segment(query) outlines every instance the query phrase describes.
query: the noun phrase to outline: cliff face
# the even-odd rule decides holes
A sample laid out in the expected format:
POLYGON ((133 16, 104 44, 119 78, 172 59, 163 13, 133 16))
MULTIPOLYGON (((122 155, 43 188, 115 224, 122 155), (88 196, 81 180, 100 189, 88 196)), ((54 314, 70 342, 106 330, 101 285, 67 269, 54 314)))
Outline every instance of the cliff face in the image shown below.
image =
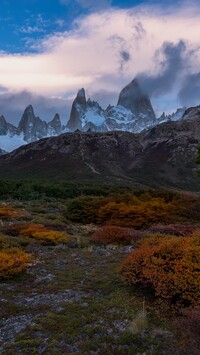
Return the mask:
POLYGON ((176 187, 189 190, 200 190, 200 179, 197 175, 198 166, 195 165, 194 159, 197 153, 197 148, 200 141, 200 116, 198 113, 193 119, 189 118, 181 121, 164 123, 140 134, 135 134, 128 132, 86 133, 75 132, 62 134, 58 137, 53 137, 41 140, 20 148, 6 156, 1 156, 0 161, 0 178, 8 177, 17 178, 39 178, 67 180, 82 182, 105 182, 110 183, 114 182, 121 183, 136 184, 148 186, 155 186, 176 187))

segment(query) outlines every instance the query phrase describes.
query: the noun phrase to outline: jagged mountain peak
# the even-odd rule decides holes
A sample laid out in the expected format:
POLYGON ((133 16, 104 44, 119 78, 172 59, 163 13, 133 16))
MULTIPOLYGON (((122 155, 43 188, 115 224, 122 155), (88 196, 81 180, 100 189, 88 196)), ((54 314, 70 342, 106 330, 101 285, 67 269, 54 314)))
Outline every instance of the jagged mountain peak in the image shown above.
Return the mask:
POLYGON ((34 110, 32 105, 28 105, 25 110, 19 123, 18 129, 23 135, 24 140, 28 142, 34 141, 43 137, 44 137, 47 132, 47 126, 48 126, 46 122, 41 120, 40 118, 35 116, 34 110))
POLYGON ((81 106, 85 107, 86 103, 86 100, 85 89, 83 88, 79 90, 76 97, 74 102, 80 105, 81 106))
POLYGON ((27 125, 27 121, 31 121, 30 122, 34 120, 35 118, 34 110, 32 105, 28 105, 25 109, 21 119, 18 126, 20 130, 24 130, 25 128, 26 123, 27 125))
POLYGON ((57 112, 54 117, 48 124, 48 129, 47 127, 48 133, 48 135, 56 135, 60 134, 62 130, 62 126, 59 114, 57 112))
POLYGON ((18 129, 13 125, 6 121, 5 117, 2 114, 0 117, 0 135, 3 136, 8 135, 10 137, 15 136, 13 135, 18 134, 18 129))
POLYGON ((3 114, 2 116, 1 114, 0 119, 0 126, 1 124, 2 123, 6 123, 7 122, 3 114))
POLYGON ((138 79, 135 79, 123 89, 120 94, 117 106, 110 106, 105 110, 102 109, 98 102, 90 100, 90 98, 86 101, 85 93, 84 89, 79 90, 77 95, 73 103, 70 118, 67 124, 67 128, 73 131, 79 130, 82 131, 87 131, 88 129, 92 129, 92 131, 98 131, 102 132, 116 130, 138 132, 148 127, 152 126, 156 119, 150 100, 141 90, 138 79))
POLYGON ((34 110, 32 105, 30 103, 25 109, 24 113, 29 113, 34 114, 34 110))
POLYGON ((58 113, 57 112, 51 122, 51 124, 52 124, 56 123, 54 124, 59 123, 61 122, 60 117, 58 113))
MULTIPOLYGON (((0 135, 5 136, 5 140, 14 137, 16 144, 10 144, 10 147, 16 146, 21 143, 31 142, 46 137, 55 136, 68 131, 93 132, 124 131, 137 133, 155 126, 161 123, 171 121, 175 121, 195 115, 199 115, 200 107, 190 109, 185 112, 185 108, 178 109, 175 113, 168 115, 164 113, 157 120, 149 98, 141 87, 139 79, 135 78, 126 86, 120 91, 118 102, 116 106, 110 104, 104 111, 97 101, 93 101, 89 97, 86 101, 86 93, 84 87, 79 90, 72 105, 70 118, 66 126, 62 126, 58 112, 49 123, 43 121, 40 117, 36 117, 34 111, 33 106, 30 104, 26 107, 19 123, 18 128, 7 122, 4 116, 0 116, 0 135)), ((0 148, 5 150, 2 141, 2 137, 0 148)))
POLYGON ((7 134, 8 126, 8 124, 4 116, 2 114, 0 117, 0 135, 4 135, 7 134))
POLYGON ((77 94, 77 98, 85 98, 86 94, 85 96, 85 89, 83 88, 79 90, 77 94))
POLYGON ((149 98, 143 91, 141 87, 137 78, 134 78, 128 85, 123 88, 119 96, 118 103, 117 105, 120 106, 124 107, 132 112, 136 117, 141 118, 147 117, 147 119, 152 119, 150 120, 155 121, 156 117, 152 106, 149 98))

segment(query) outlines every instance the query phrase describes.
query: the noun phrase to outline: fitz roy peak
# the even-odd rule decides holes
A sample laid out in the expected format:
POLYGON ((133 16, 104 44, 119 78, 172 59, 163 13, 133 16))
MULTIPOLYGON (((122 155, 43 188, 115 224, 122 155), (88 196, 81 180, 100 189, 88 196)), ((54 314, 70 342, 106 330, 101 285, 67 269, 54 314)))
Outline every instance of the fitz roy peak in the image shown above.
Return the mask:
POLYGON ((171 115, 162 114, 160 118, 156 118, 150 99, 141 89, 138 79, 134 79, 131 83, 126 86, 121 92, 116 106, 109 105, 105 110, 96 102, 90 99, 86 100, 86 96, 84 88, 79 91, 72 105, 70 117, 66 126, 62 126, 60 118, 58 114, 48 123, 35 115, 32 105, 29 105, 25 110, 17 127, 7 122, 4 116, 0 116, 0 155, 13 150, 22 145, 47 137, 56 136, 62 133, 79 131, 82 132, 98 132, 121 131, 125 131, 137 133, 155 126, 161 123, 171 121, 179 121, 183 116, 186 108, 179 109, 171 115))
POLYGON ((142 92, 137 79, 135 79, 121 91, 117 106, 109 106, 105 111, 100 107, 98 103, 89 99, 86 102, 85 90, 81 89, 78 93, 76 98, 73 103, 70 118, 66 128, 72 131, 80 130, 81 131, 98 131, 103 132, 117 130, 135 132, 139 132, 156 124, 156 117, 149 98, 142 92))

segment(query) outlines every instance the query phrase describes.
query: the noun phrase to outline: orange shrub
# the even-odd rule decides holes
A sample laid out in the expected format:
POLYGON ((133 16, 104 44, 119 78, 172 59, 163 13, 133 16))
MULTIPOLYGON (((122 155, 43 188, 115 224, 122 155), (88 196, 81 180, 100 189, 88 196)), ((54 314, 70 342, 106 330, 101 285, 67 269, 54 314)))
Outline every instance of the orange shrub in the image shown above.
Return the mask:
POLYGON ((108 222, 110 224, 114 225, 131 227, 136 228, 142 228, 150 225, 153 223, 169 222, 171 220, 173 212, 173 206, 171 202, 167 203, 160 198, 152 198, 149 200, 140 200, 135 197, 134 204, 132 202, 128 203, 122 202, 111 201, 106 204, 101 206, 98 212, 99 222, 102 223, 108 222))
POLYGON ((151 288, 155 293, 155 295, 164 299, 168 300, 172 303, 180 303, 185 305, 189 305, 198 301, 200 297, 200 248, 199 243, 196 237, 186 237, 180 238, 169 236, 158 235, 144 239, 138 249, 130 254, 121 265, 122 279, 129 284, 139 285, 144 287, 151 288))
POLYGON ((4 250, 0 251, 0 278, 5 278, 19 273, 24 270, 27 266, 27 264, 30 260, 30 255, 18 248, 14 248, 12 249, 4 250))
POLYGON ((38 240, 45 243, 50 244, 66 243, 68 240, 68 234, 66 233, 48 229, 42 225, 33 224, 26 227, 26 228, 21 230, 20 233, 21 235, 30 237, 38 240))
POLYGON ((22 213, 18 211, 16 211, 12 208, 8 206, 6 206, 0 205, 0 219, 8 219, 10 218, 22 216, 22 213))
POLYGON ((91 239, 91 241, 96 243, 99 244, 105 244, 103 245, 112 244, 130 244, 133 239, 134 235, 133 231, 127 228, 125 228, 114 226, 105 226, 95 231, 91 239))

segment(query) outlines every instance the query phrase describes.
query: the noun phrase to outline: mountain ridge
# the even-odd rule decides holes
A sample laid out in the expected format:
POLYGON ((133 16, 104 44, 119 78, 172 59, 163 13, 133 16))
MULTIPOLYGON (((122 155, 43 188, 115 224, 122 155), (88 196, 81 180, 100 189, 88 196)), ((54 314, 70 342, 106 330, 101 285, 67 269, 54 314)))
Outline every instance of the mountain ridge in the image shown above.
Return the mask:
POLYGON ((55 114, 54 118, 48 123, 35 115, 32 105, 28 105, 25 110, 17 127, 7 122, 4 116, 0 116, 0 149, 3 151, 10 151, 22 145, 45 137, 56 136, 65 132, 78 130, 84 132, 90 131, 97 132, 120 131, 140 132, 163 122, 182 119, 184 113, 186 108, 178 109, 176 113, 169 115, 163 114, 160 118, 156 118, 150 99, 141 89, 138 80, 134 79, 120 92, 118 101, 116 106, 109 105, 104 111, 96 101, 92 101, 89 97, 86 101, 85 88, 79 90, 75 99, 73 102, 69 119, 66 125, 62 126, 59 114, 55 114))
POLYGON ((12 176, 12 178, 27 179, 33 178, 42 179, 52 179, 69 181, 97 183, 115 183, 135 185, 155 187, 159 186, 162 187, 185 189, 193 191, 199 191, 200 183, 200 179, 197 175, 198 166, 196 165, 195 160, 200 139, 200 114, 197 109, 195 116, 191 117, 187 116, 184 120, 167 122, 154 127, 145 132, 135 133, 118 131, 112 132, 73 132, 61 134, 60 136, 47 138, 34 142, 19 148, 11 153, 0 157, 0 178, 7 178, 12 176))

